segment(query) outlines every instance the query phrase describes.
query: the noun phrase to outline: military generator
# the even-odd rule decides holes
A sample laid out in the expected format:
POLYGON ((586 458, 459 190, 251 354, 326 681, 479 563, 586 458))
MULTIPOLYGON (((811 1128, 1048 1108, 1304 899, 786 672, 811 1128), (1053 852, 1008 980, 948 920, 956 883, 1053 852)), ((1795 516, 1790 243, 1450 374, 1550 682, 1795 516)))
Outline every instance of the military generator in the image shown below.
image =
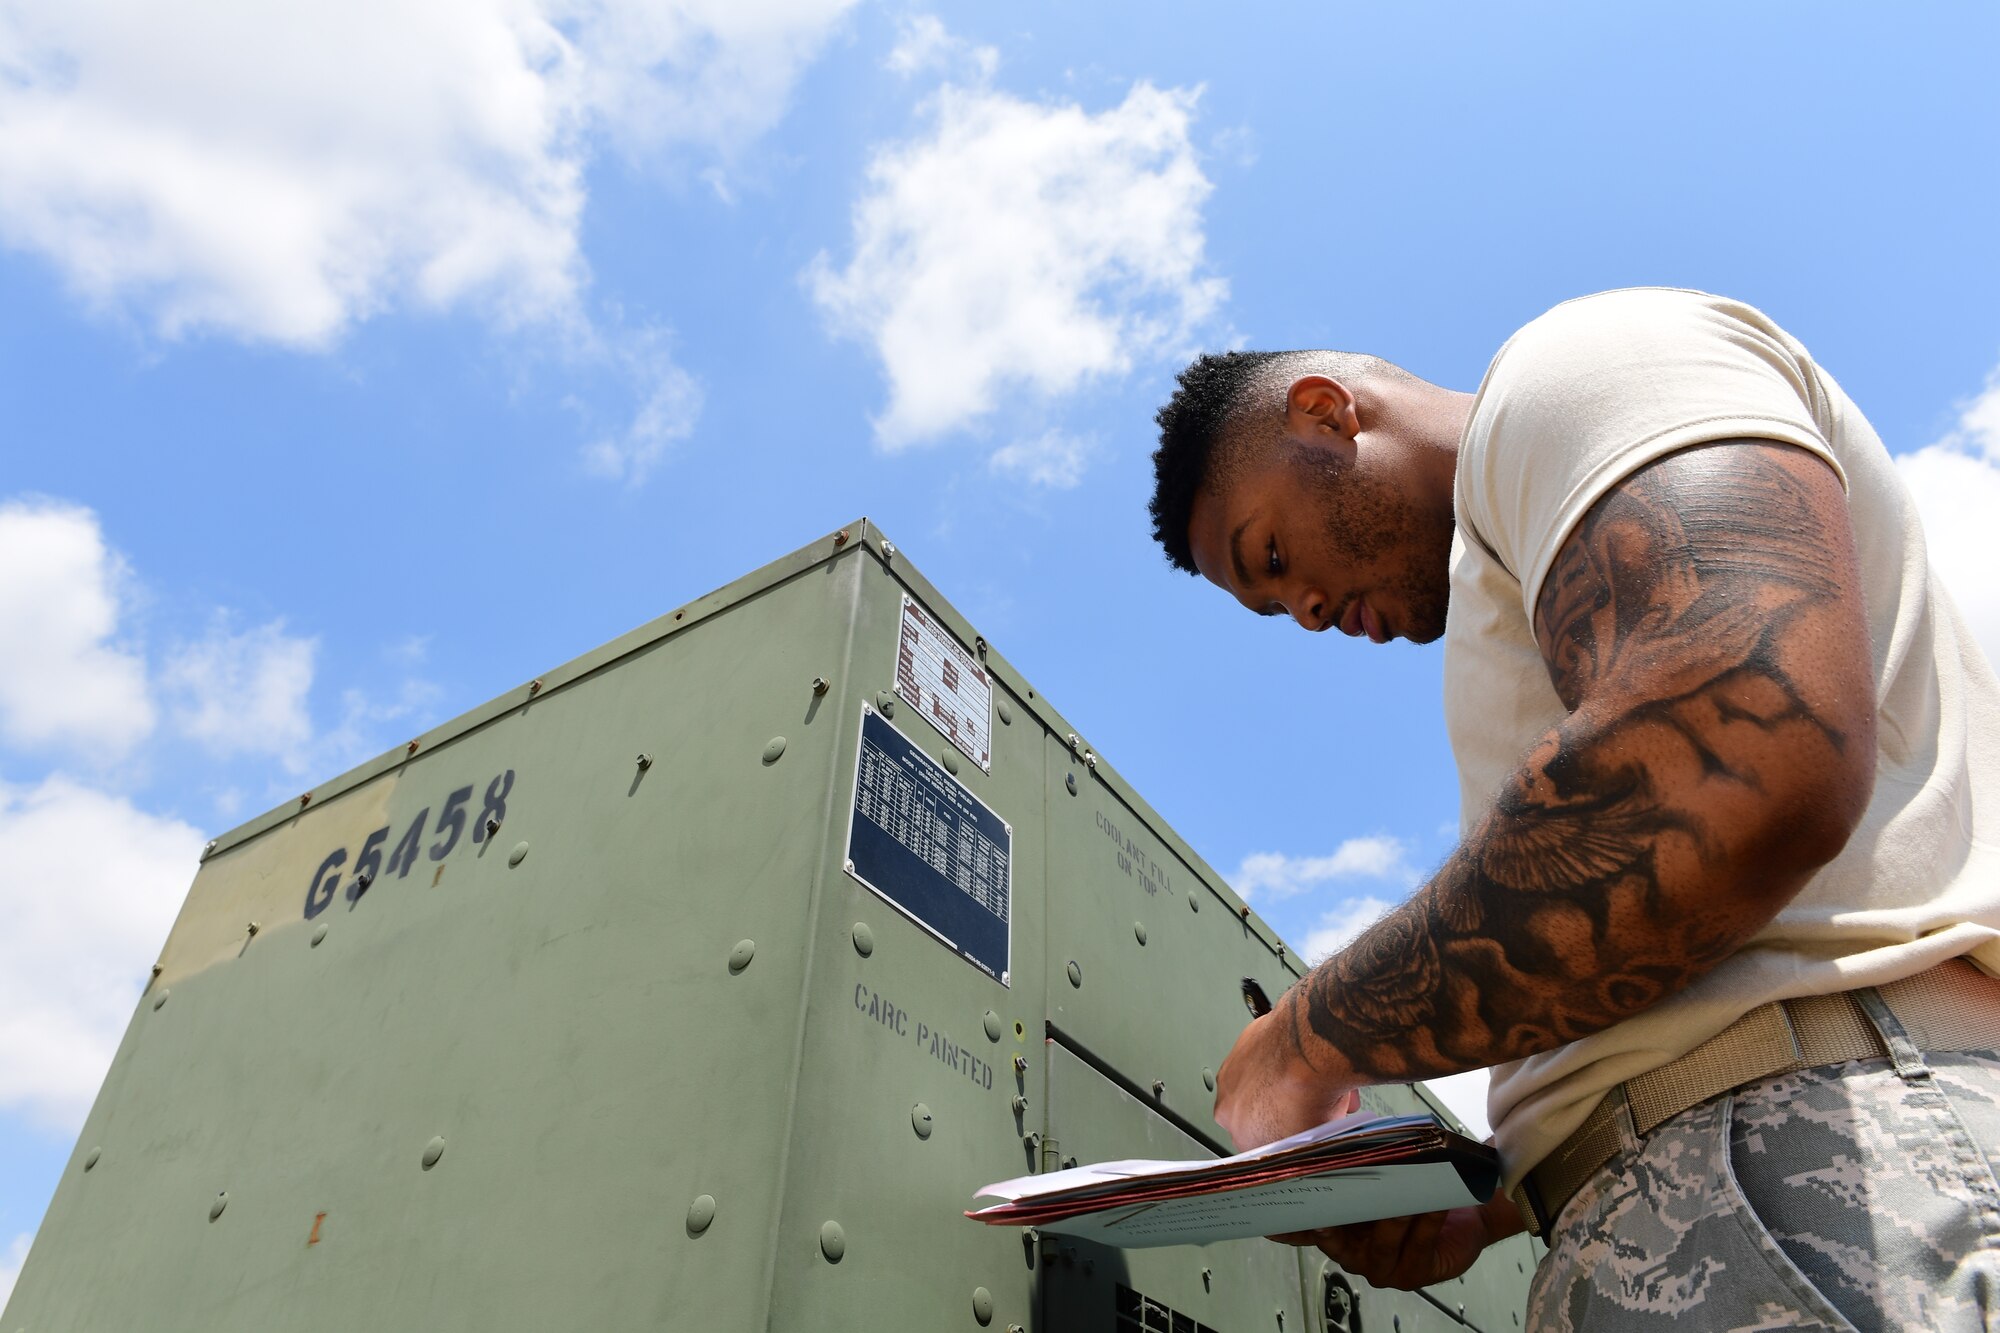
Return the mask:
MULTIPOLYGON (((1535 1251, 1525 1236, 1492 1247, 1466 1277, 1417 1293, 1378 1291, 1310 1252, 1260 1240, 1128 1252, 965 1220, 979 1185, 1082 1160, 1201 1157, 1229 1151, 1211 1112, 1215 1069, 1245 1022, 1241 977, 1277 994, 1304 970, 1300 959, 869 521, 858 521, 323 784, 210 843, 28 1256, 0 1331, 686 1330, 690 1333, 1325 1333, 1518 1328, 1535 1251)), ((1448 1113, 1420 1087, 1380 1087, 1363 1096, 1378 1111, 1448 1113)))

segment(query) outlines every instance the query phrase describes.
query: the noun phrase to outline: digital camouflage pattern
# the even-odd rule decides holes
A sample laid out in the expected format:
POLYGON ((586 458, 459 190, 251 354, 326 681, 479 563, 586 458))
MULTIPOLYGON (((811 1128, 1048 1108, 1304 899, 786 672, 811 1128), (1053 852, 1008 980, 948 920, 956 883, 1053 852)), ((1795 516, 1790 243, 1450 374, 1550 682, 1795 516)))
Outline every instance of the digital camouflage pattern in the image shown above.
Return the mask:
POLYGON ((1528 1327, 1535 1330, 1762 1329, 2000 1331, 2000 1051, 1917 1054, 1903 1043, 1902 1075, 1888 1057, 1805 1070, 1753 1082, 1681 1113, 1614 1157, 1584 1185, 1565 1212, 1531 1293, 1528 1327))

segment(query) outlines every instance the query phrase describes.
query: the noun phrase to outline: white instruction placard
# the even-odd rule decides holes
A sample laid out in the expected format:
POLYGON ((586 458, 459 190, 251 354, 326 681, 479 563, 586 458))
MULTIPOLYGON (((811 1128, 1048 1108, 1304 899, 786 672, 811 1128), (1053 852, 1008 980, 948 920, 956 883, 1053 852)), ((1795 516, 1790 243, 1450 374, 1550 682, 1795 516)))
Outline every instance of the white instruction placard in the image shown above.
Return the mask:
POLYGON ((896 672, 896 693, 983 770, 990 773, 993 689, 986 668, 974 659, 947 630, 905 593, 903 597, 896 672))

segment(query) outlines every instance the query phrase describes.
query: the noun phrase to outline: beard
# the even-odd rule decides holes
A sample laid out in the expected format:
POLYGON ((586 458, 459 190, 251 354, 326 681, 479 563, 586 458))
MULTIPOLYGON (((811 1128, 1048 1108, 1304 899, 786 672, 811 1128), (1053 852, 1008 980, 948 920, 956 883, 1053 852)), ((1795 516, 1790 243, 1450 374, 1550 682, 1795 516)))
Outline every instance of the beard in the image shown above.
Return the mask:
POLYGON ((1413 643, 1432 643, 1444 633, 1448 611, 1450 554, 1455 522, 1449 510, 1441 513, 1413 504, 1401 490, 1355 468, 1350 461, 1315 450, 1294 455, 1309 502, 1322 517, 1323 554, 1332 561, 1379 569, 1378 586, 1400 603, 1404 621, 1397 627, 1400 636, 1413 643))

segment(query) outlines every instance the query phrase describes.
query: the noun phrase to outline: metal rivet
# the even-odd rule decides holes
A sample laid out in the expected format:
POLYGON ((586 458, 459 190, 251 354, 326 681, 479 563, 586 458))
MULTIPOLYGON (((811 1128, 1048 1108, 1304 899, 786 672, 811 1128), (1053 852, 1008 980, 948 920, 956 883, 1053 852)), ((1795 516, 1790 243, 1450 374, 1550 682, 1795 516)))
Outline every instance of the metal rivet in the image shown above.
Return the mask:
POLYGON ((166 1003, 170 995, 170 989, 164 988, 156 995, 153 1004, 153 1009, 157 1011, 166 1003))
POLYGON ((1204 1067, 1202 1071, 1202 1078, 1205 1088, 1212 1093, 1216 1087, 1215 1074, 1211 1068, 1204 1067))
POLYGON ((491 837, 497 833, 501 826, 501 821, 496 817, 489 816, 484 824, 484 829, 487 836, 491 837))
POLYGON ((988 1008, 983 1015, 983 1028, 990 1041, 997 1042, 1001 1037, 1003 1030, 1002 1022, 996 1012, 988 1008))
POLYGON ((215 852, 219 844, 218 840, 212 840, 205 843, 201 853, 201 859, 205 859, 215 852))
POLYGON ((729 970, 733 973, 741 973, 752 961, 755 951, 755 945, 753 940, 746 938, 738 942, 731 951, 728 962, 729 970))
POLYGON ((310 937, 310 947, 316 947, 326 938, 328 931, 328 925, 322 921, 316 925, 310 937))
POLYGON ((1006 1333, 1026 1333, 1024 1327, 1017 1323, 1010 1323, 1007 1327, 1006 1333))
POLYGON ((1205 1290, 1209 1288, 1212 1280, 1212 1268, 1208 1267, 1203 1267, 1200 1271, 1200 1276, 1205 1290))
POLYGON ((897 548, 891 543, 886 540, 881 543, 881 551, 885 561, 893 560, 897 553, 897 548))
POLYGON ((1156 1099, 1163 1098, 1166 1088, 1164 1081, 1156 1079, 1152 1084, 1152 1093, 1156 1099))
POLYGON ((1200 903, 1198 893, 1191 889, 1187 895, 1187 899, 1190 910, 1198 913, 1200 909, 1200 903))
POLYGON ((406 743, 406 754, 413 754, 418 750, 420 743, 417 739, 413 739, 406 743))
POLYGON ((299 806, 303 808, 309 804, 312 799, 312 793, 308 792, 301 795, 298 802, 299 806))
POLYGON ((993 1297, 988 1289, 982 1286, 974 1289, 972 1296, 972 1310, 976 1322, 982 1326, 989 1324, 993 1315, 993 1297))
POLYGON ((885 719, 893 719, 896 700, 892 691, 884 690, 878 692, 875 698, 875 703, 878 710, 885 719))
POLYGON ((784 753, 786 748, 786 738, 781 735, 772 738, 764 747, 762 753, 762 762, 768 766, 778 761, 784 753))
POLYGON ((539 678, 532 680, 528 687, 528 692, 531 697, 537 695, 542 688, 544 682, 539 678))
POLYGON ((1028 1063, 1026 1057, 1020 1054, 1016 1054, 1012 1059, 1013 1068, 1017 1074, 1023 1074, 1027 1071, 1028 1063))
POLYGON ((212 1203, 208 1215, 211 1222, 217 1220, 225 1210, 227 1203, 227 1197, 226 1192, 220 1192, 212 1203))
POLYGON ((441 1158, 445 1149, 445 1140, 440 1136, 435 1136, 427 1144, 422 1154, 421 1161, 422 1168, 427 1171, 434 1167, 441 1158))
POLYGON ((640 752, 636 758, 636 766, 642 772, 650 769, 654 761, 650 753, 640 752))
POLYGON ((1080 988, 1082 981, 1082 971, 1079 964, 1072 959, 1067 966, 1067 974, 1071 985, 1075 988, 1080 988))
POLYGON ((163 970, 162 965, 156 963, 150 967, 150 977, 156 979, 162 974, 163 970))
POLYGON ((1146 945, 1148 938, 1147 929, 1143 921, 1135 921, 1134 926, 1135 940, 1142 946, 1146 945))
POLYGON ((822 1254, 830 1262, 838 1263, 844 1255, 846 1246, 844 1232, 838 1221, 829 1220, 822 1225, 819 1234, 819 1243, 822 1254))
POLYGON ((703 1234, 712 1224, 716 1211, 716 1202, 713 1196, 708 1194, 700 1194, 691 1203, 686 1216, 686 1230, 691 1237, 703 1234))
POLYGON ((811 686, 812 694, 817 697, 826 695, 830 688, 830 682, 824 677, 816 676, 812 679, 811 686))
POLYGON ((835 547, 840 547, 845 545, 849 538, 849 535, 846 529, 840 529, 835 535, 833 539, 833 543, 835 547))
POLYGON ((852 928, 853 943, 857 954, 863 957, 871 956, 874 948, 874 941, 871 928, 866 924, 858 922, 852 928))
POLYGON ((1011 1100, 1012 1109, 1016 1115, 1024 1114, 1029 1105, 1029 1099, 1023 1094, 1018 1094, 1011 1100))
POLYGON ((529 845, 525 840, 516 844, 511 850, 508 856, 508 866, 517 867, 525 858, 529 851, 529 845))
POLYGON ((1247 904, 1239 907, 1238 913, 1241 918, 1247 921, 1250 915, 1250 908, 1247 904))
POLYGON ((1011 725, 1012 719, 1011 711, 1005 700, 997 700, 995 707, 996 714, 1003 725, 1011 725))
POLYGON ((954 751, 947 749, 942 752, 942 763, 948 773, 955 776, 959 773, 959 763, 954 751))
POLYGON ((82 1164, 82 1169, 86 1172, 91 1171, 101 1158, 102 1148, 93 1146, 87 1154, 82 1164))
POLYGON ((255 921, 249 921, 246 926, 246 934, 253 939, 260 931, 261 927, 259 922, 255 921))
POLYGON ((1070 795, 1075 796, 1078 791, 1078 786, 1074 772, 1066 774, 1065 785, 1070 795))
POLYGON ((927 1140, 931 1135, 933 1128, 933 1114, 927 1105, 921 1102, 914 1105, 911 1112, 911 1119, 913 1131, 920 1140, 927 1140))

